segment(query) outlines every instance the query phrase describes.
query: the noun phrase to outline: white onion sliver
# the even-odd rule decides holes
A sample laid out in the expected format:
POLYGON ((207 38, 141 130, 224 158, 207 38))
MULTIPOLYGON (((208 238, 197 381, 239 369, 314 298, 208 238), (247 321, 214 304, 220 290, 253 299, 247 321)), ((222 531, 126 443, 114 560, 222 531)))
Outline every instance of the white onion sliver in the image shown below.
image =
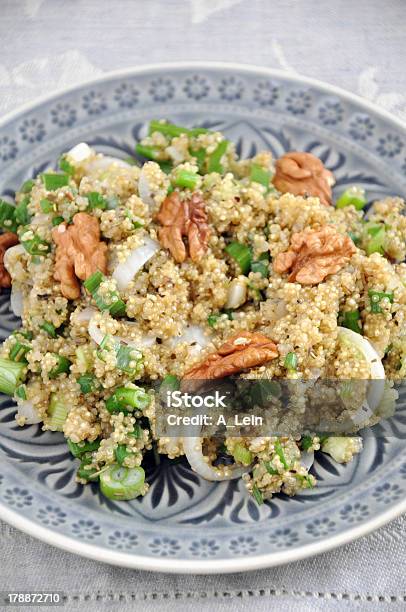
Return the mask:
POLYGON ((203 328, 197 325, 187 325, 182 332, 181 336, 176 336, 172 337, 168 340, 168 344, 172 347, 174 347, 178 344, 185 342, 191 345, 196 345, 201 349, 206 347, 209 343, 209 339, 205 334, 203 328))
POLYGON ((128 163, 121 159, 109 156, 104 156, 91 161, 87 166, 87 171, 91 173, 96 172, 102 170, 107 170, 112 164, 116 164, 116 166, 124 168, 131 168, 132 166, 128 163))
POLYGON ((144 244, 131 251, 129 256, 126 261, 117 265, 112 275, 116 282, 119 290, 125 290, 128 285, 134 277, 135 275, 145 264, 160 248, 158 243, 148 237, 144 237, 144 244))
POLYGON ((10 304, 12 311, 16 317, 22 317, 23 313, 23 292, 19 289, 14 289, 12 286, 10 296, 10 304))
POLYGON ((81 142, 68 151, 67 155, 71 157, 73 161, 79 163, 83 161, 92 155, 92 150, 86 142, 81 142))
POLYGON ((102 341, 105 336, 105 334, 101 332, 101 331, 96 324, 92 318, 89 322, 88 329, 89 334, 92 339, 96 344, 100 345, 102 341))
POLYGON ((18 417, 25 417, 25 425, 31 425, 40 423, 42 420, 38 415, 38 413, 34 406, 32 402, 28 400, 18 400, 18 411, 17 413, 18 417))
POLYGON ((76 314, 76 320, 79 322, 89 322, 91 319, 97 312, 94 308, 87 307, 82 310, 76 314))
POLYGON ((314 452, 312 451, 301 452, 300 462, 308 471, 312 466, 314 462, 314 452))
POLYGON ((147 172, 144 165, 140 173, 138 183, 138 189, 139 195, 142 201, 150 207, 152 207, 156 204, 152 196, 152 193, 147 174, 147 172))
POLYGON ((222 481, 235 479, 250 471, 251 467, 252 466, 242 467, 227 466, 230 470, 230 474, 226 476, 220 469, 216 468, 205 461, 202 450, 202 438, 198 437, 183 437, 183 444, 186 457, 192 469, 203 478, 210 481, 222 481))
POLYGON ((20 244, 14 246, 7 249, 4 255, 3 263, 7 271, 11 274, 11 265, 12 259, 17 256, 26 253, 26 251, 22 245, 20 244))
POLYGON ((353 344, 363 355, 370 365, 371 371, 371 379, 368 385, 367 400, 370 409, 373 413, 377 409, 382 399, 385 386, 385 370, 377 352, 376 351, 368 340, 359 334, 347 328, 339 327, 339 334, 347 341, 353 344))

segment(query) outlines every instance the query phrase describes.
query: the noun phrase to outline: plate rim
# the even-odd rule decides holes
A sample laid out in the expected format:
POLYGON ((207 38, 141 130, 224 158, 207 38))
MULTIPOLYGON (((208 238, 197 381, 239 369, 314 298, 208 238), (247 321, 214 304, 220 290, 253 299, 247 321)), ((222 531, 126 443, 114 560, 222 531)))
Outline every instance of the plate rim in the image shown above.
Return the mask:
MULTIPOLYGON (((389 508, 373 518, 336 535, 329 536, 318 542, 303 545, 295 549, 250 556, 245 558, 210 560, 174 559, 156 558, 119 552, 86 543, 61 534, 56 533, 0 503, 0 518, 14 527, 39 540, 63 550, 97 561, 128 568, 169 573, 194 574, 210 574, 249 571, 282 565, 322 553, 351 542, 381 527, 406 511, 406 499, 400 499, 389 508)), ((314 87, 328 94, 333 94, 383 118, 398 130, 406 131, 406 122, 372 102, 342 88, 314 78, 290 73, 282 70, 249 64, 234 62, 189 61, 160 62, 106 72, 96 78, 88 79, 70 87, 60 88, 49 94, 38 97, 20 106, 0 119, 0 128, 24 114, 63 95, 75 92, 82 88, 107 82, 116 78, 130 77, 167 70, 187 70, 206 69, 231 71, 248 74, 255 74, 314 87)))

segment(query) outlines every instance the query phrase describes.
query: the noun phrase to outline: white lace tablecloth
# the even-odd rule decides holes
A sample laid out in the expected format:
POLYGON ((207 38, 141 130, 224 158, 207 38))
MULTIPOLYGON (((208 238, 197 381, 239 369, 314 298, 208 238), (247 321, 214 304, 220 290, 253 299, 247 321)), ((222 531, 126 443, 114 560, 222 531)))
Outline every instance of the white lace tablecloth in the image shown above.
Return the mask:
MULTIPOLYGON (((356 92, 406 119, 406 36, 406 2, 401 0, 257 0, 61 0, 0 0, 0 115, 38 96, 99 75, 105 71, 156 62, 183 60, 216 60, 251 63, 315 77, 356 92)), ((373 534, 345 547, 314 558, 277 568, 244 574, 206 577, 165 575, 120 569, 79 558, 38 542, 0 522, 0 590, 52 589, 66 592, 68 609, 149 610, 268 610, 282 607, 287 610, 370 609, 404 610, 406 605, 405 570, 406 561, 405 516, 373 534)))

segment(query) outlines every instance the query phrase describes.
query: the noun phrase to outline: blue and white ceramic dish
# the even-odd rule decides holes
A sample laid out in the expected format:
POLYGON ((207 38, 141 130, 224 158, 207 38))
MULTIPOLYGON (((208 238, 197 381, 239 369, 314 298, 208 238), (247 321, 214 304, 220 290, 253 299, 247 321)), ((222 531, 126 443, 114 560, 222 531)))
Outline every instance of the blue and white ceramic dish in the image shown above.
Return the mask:
MULTIPOLYGON (((43 433, 35 426, 20 429, 14 422, 15 408, 4 398, 0 405, 0 517, 32 535, 73 552, 103 561, 129 567, 176 572, 213 573, 253 569, 292 561, 343 544, 387 522, 406 509, 406 402, 384 431, 365 437, 365 451, 346 466, 336 465, 323 453, 312 468, 319 482, 318 486, 291 499, 282 494, 260 507, 245 492, 240 481, 216 484, 200 480, 183 461, 168 462, 163 458, 158 468, 151 466, 148 477, 152 489, 145 498, 119 504, 106 499, 94 488, 75 484, 75 464, 58 434, 43 433)), ((314 152, 337 177, 336 194, 352 183, 365 187, 371 199, 387 194, 406 195, 406 128, 399 121, 355 96, 311 80, 264 69, 230 65, 183 64, 154 66, 110 75, 31 105, 0 122, 0 194, 10 196, 24 180, 37 174, 75 144, 84 140, 102 152, 124 158, 133 153, 135 140, 140 139, 150 118, 165 118, 184 125, 203 125, 220 130, 237 143, 240 156, 252 156, 258 149, 270 149, 276 157, 291 149, 314 152)), ((1 335, 3 339, 19 324, 9 310, 8 294, 4 293, 0 297, 1 335)))

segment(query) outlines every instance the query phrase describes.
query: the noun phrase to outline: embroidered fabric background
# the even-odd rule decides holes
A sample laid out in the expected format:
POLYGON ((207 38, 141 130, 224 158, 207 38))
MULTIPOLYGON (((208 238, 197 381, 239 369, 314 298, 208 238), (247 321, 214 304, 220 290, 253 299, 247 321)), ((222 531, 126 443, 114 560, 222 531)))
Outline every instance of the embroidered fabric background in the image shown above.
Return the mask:
MULTIPOLYGON (((406 120, 406 73, 404 69, 406 4, 403 0, 356 0, 332 0, 322 3, 316 0, 123 0, 0 0, 0 38, 3 44, 0 59, 0 116, 41 95, 99 76, 106 71, 155 62, 186 60, 218 60, 257 64, 317 78, 356 92, 406 120)), ((161 575, 113 568, 75 557, 40 543, 0 522, 0 582, 2 589, 21 590, 45 588, 64 591, 68 598, 67 609, 105 609, 130 610, 142 605, 144 610, 223 609, 247 609, 268 610, 280 605, 289 610, 363 609, 404 609, 406 598, 404 571, 406 559, 405 518, 401 517, 389 525, 355 543, 315 558, 278 568, 241 575, 202 577, 161 575)))

